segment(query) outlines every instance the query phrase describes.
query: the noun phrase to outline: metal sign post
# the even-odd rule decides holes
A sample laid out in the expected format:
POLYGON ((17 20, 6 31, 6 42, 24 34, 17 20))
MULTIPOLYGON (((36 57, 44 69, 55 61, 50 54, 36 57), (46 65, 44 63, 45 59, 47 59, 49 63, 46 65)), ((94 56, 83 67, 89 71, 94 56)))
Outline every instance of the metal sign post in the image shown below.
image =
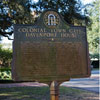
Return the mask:
POLYGON ((51 100, 59 100, 59 84, 55 81, 53 81, 50 85, 50 92, 51 100))

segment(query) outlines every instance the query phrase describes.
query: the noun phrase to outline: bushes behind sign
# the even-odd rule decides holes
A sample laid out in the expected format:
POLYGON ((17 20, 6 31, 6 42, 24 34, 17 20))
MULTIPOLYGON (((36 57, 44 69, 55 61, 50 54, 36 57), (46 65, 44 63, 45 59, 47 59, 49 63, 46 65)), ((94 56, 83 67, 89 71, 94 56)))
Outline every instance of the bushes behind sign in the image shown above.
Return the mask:
POLYGON ((0 46, 0 68, 6 68, 11 67, 12 54, 12 51, 8 49, 3 49, 1 45, 0 46))

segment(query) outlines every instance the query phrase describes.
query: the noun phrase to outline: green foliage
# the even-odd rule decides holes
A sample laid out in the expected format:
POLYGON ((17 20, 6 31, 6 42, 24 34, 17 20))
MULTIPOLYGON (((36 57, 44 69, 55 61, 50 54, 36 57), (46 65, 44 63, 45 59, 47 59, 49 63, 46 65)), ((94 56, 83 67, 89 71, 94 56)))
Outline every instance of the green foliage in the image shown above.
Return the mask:
POLYGON ((11 69, 0 69, 0 80, 11 80, 12 79, 11 76, 11 69))
POLYGON ((32 0, 3 0, 1 1, 0 2, 0 34, 7 37, 13 33, 13 24, 33 24, 36 20, 36 16, 37 18, 40 14, 42 12, 47 9, 55 9, 62 14, 67 23, 72 24, 74 24, 83 25, 83 21, 81 20, 85 20, 87 23, 89 20, 88 16, 82 14, 82 5, 80 0, 57 0, 59 1, 53 0, 40 0, 36 3, 31 1, 34 1, 32 0), (33 13, 34 10, 34 15, 33 13), (10 31, 5 31, 8 30, 10 31))
POLYGON ((10 67, 11 65, 12 55, 12 51, 8 49, 2 49, 2 46, 0 46, 0 68, 3 67, 10 67))
POLYGON ((94 54, 90 54, 90 58, 93 59, 98 59, 99 61, 99 53, 92 53, 94 54))
POLYGON ((92 22, 92 25, 88 27, 88 31, 87 29, 88 35, 89 49, 91 56, 91 58, 95 58, 99 59, 99 27, 100 29, 99 24, 99 20, 100 22, 99 15, 99 0, 95 0, 95 2, 93 2, 93 7, 88 8, 90 18, 92 22))
POLYGON ((34 23, 34 19, 30 11, 29 2, 29 0, 3 0, 1 1, 0 2, 0 33, 1 35, 9 38, 9 35, 12 35, 13 31, 13 24, 27 24, 34 23), (7 30, 9 31, 6 31, 7 30))
POLYGON ((43 10, 50 9, 56 9, 64 18, 67 23, 74 25, 75 24, 82 25, 85 20, 88 22, 89 20, 87 16, 82 14, 82 8, 83 6, 80 0, 76 1, 78 0, 57 0, 59 1, 53 0, 47 0, 49 1, 45 0, 39 0, 39 1, 36 5, 36 12, 39 11, 37 12, 42 12, 43 10))
POLYGON ((11 71, 2 71, 4 72, 0 72, 0 80, 11 80, 12 79, 11 76, 11 71))

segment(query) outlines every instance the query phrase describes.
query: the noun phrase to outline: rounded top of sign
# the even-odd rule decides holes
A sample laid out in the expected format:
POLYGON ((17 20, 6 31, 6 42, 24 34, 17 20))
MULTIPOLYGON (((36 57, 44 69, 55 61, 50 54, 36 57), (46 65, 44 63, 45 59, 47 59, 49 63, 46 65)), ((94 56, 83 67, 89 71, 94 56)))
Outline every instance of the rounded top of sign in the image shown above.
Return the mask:
POLYGON ((57 29, 61 28, 66 28, 67 29, 71 26, 67 23, 66 22, 61 15, 62 14, 58 14, 60 13, 55 10, 51 9, 48 10, 45 10, 38 19, 36 25, 35 23, 36 26, 45 27, 49 29, 50 28, 57 28, 55 29, 59 28, 57 29))
POLYGON ((48 10, 44 13, 43 20, 44 24, 48 27, 50 28, 54 28, 58 26, 59 26, 60 22, 60 18, 57 12, 53 10, 48 10))

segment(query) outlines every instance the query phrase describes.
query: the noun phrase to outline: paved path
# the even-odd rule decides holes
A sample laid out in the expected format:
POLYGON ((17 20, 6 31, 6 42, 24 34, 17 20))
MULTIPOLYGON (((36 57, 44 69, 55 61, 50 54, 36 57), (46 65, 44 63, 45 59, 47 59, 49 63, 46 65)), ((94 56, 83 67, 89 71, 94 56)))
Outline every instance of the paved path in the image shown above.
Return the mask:
POLYGON ((86 90, 91 91, 98 93, 99 93, 99 87, 100 89, 99 80, 99 75, 100 77, 99 73, 100 71, 98 70, 93 70, 91 74, 91 77, 89 78, 84 78, 76 79, 72 79, 68 82, 65 82, 61 85, 64 86, 71 87, 78 88, 86 90))
MULTIPOLYGON (((76 79, 72 79, 68 82, 63 82, 65 83, 61 84, 63 86, 77 88, 83 89, 91 91, 98 93, 99 93, 99 70, 94 70, 96 71, 92 71, 92 74, 90 78, 84 78, 76 79)), ((36 82, 32 83, 34 82, 26 82, 22 83, 18 83, 6 84, 0 84, 0 88, 12 87, 16 87, 31 86, 36 86, 34 87, 41 86, 39 87, 44 86, 48 86, 45 84, 41 83, 41 84, 36 82)))
POLYGON ((3 88, 10 87, 8 88, 13 87, 22 87, 27 86, 38 87, 47 86, 47 84, 35 82, 24 82, 22 83, 12 83, 4 84, 0 84, 0 88, 3 88))

